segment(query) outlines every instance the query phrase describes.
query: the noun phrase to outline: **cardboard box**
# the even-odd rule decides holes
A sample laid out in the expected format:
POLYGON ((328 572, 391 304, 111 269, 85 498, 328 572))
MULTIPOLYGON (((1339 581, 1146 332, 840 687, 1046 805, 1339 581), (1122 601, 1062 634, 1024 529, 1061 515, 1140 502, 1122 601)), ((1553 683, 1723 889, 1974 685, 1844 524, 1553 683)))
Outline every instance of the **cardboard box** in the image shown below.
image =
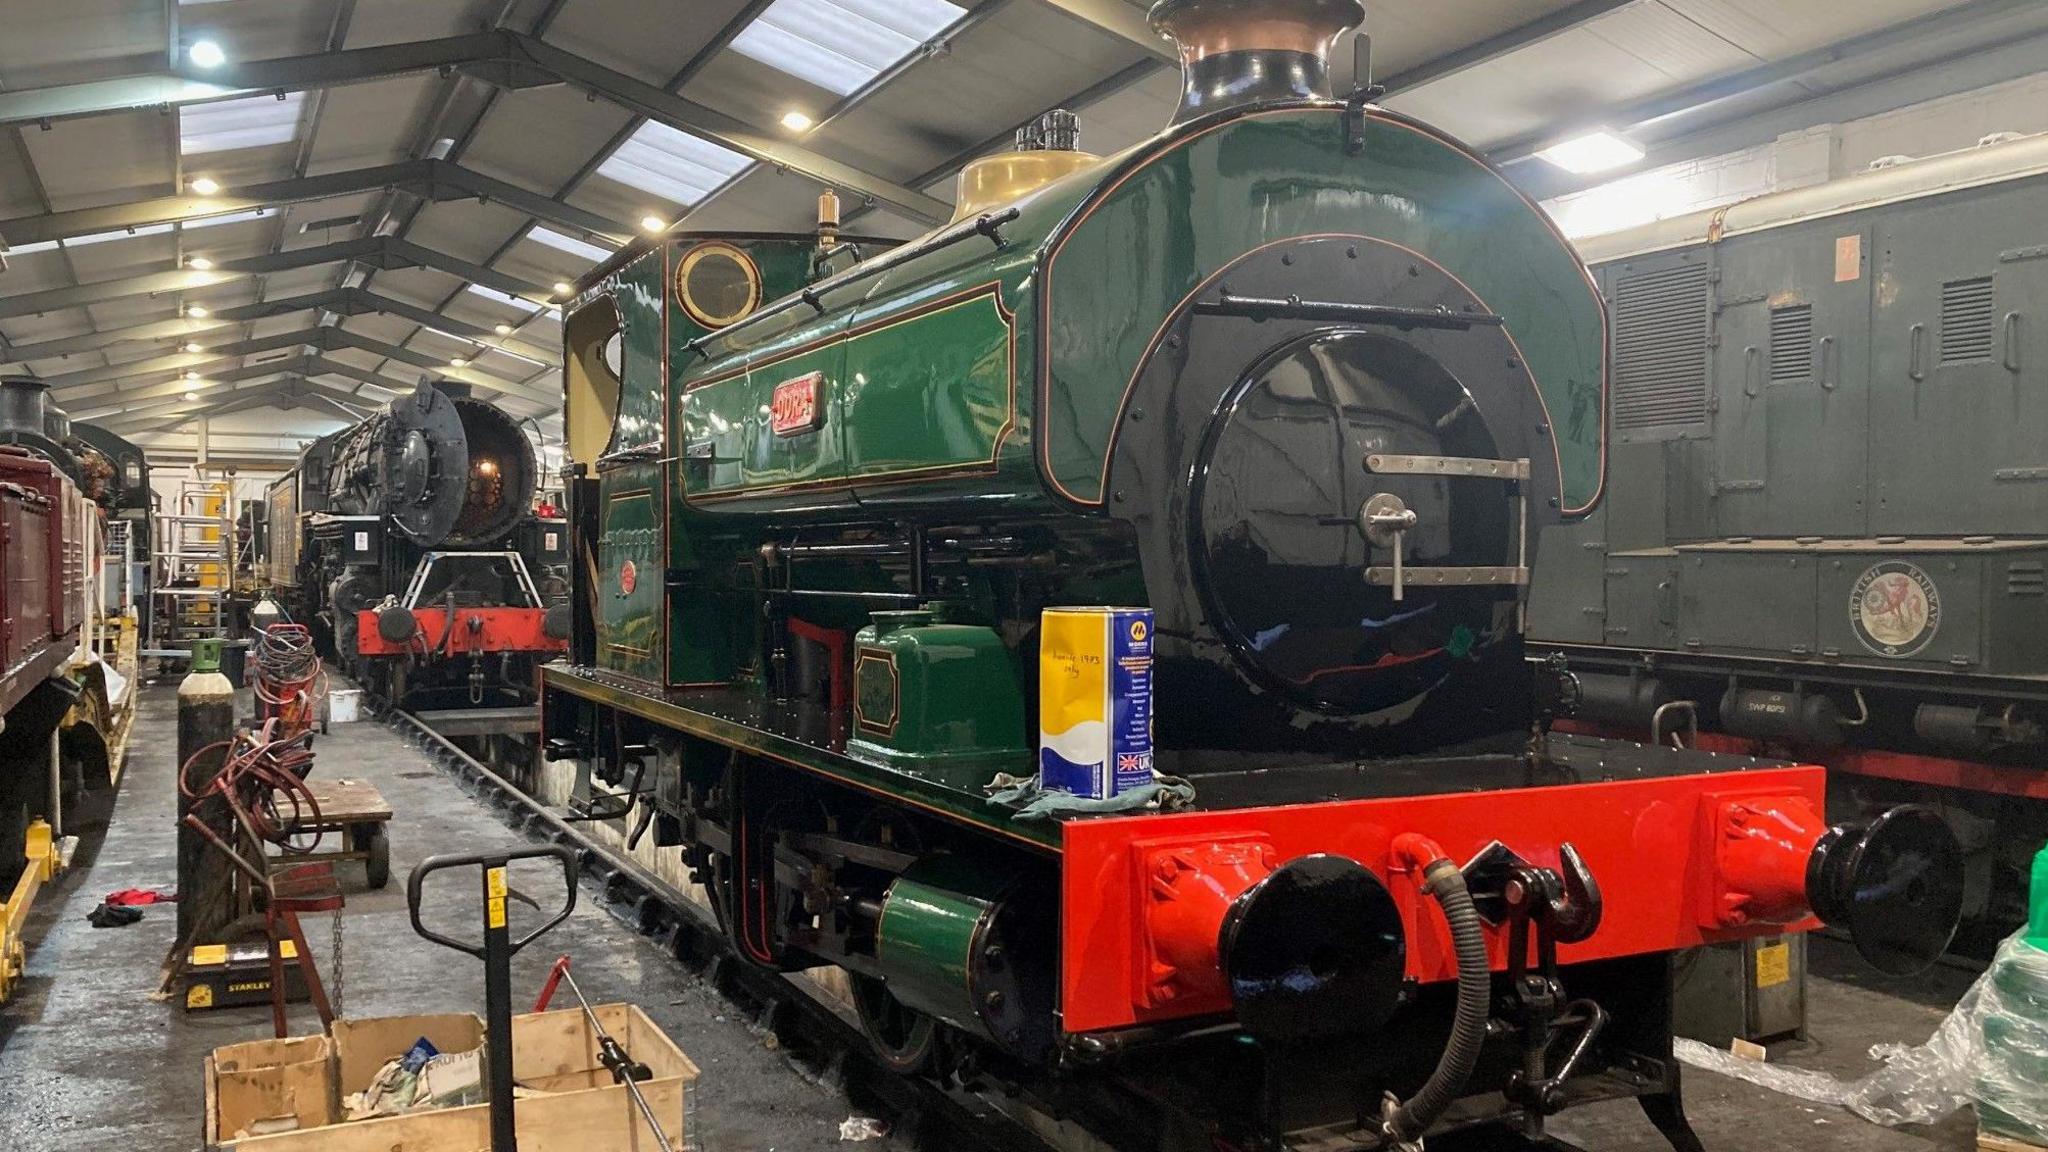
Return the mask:
POLYGON ((367 1088, 385 1064, 405 1054, 423 1036, 442 1054, 475 1051, 484 1045, 484 1024, 475 1014, 441 1014, 413 1016, 336 1020, 333 1026, 336 1102, 367 1088))
MULTIPOLYGON (((516 1103, 515 1117, 521 1152, 655 1152, 657 1144, 626 1090, 602 1067, 596 1036, 580 1009, 514 1017, 514 1075, 523 1097, 516 1103)), ((489 1104, 478 1104, 241 1139, 223 1147, 236 1152, 472 1152, 489 1146, 489 1104)), ((475 1049, 483 1039, 482 1023, 471 1014, 336 1021, 329 1063, 336 1099, 366 1087, 383 1065, 424 1035, 445 1053, 475 1049)), ((637 1006, 613 1004, 593 1008, 604 1028, 654 1074, 639 1086, 672 1145, 683 1146, 698 1069, 637 1006)))
POLYGON ((243 1134, 286 1129, 310 1129, 332 1124, 337 1118, 331 1090, 331 1046, 325 1035, 277 1040, 263 1040, 217 1048, 205 1061, 205 1138, 209 1147, 230 1144, 243 1134))

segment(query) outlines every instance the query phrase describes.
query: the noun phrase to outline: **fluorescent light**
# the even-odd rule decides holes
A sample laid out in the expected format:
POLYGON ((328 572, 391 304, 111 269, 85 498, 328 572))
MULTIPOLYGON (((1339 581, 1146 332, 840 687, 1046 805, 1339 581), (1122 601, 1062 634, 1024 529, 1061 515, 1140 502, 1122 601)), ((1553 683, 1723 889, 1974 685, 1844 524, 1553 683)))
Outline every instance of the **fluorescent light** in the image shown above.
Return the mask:
POLYGON ((199 319, 206 318, 210 313, 204 306, 198 305, 190 305, 185 310, 185 315, 190 318, 199 319))
POLYGON ((191 342, 182 346, 182 351, 188 354, 197 354, 203 351, 203 347, 199 344, 195 342, 191 342))
POLYGON ((173 226, 169 224, 157 224, 66 238, 62 243, 68 248, 75 248, 100 243, 136 237, 162 234, 170 231, 173 226))
POLYGON ((651 193, 671 202, 687 205, 697 202, 751 165, 748 157, 666 125, 649 120, 596 169, 598 174, 640 191, 651 193))
POLYGON ((60 247, 60 242, 55 240, 8 246, 4 250, 6 255, 15 256, 55 250, 60 247))
POLYGON ((202 256, 194 256, 187 260, 188 267, 201 271, 211 270, 214 266, 213 260, 202 256))
POLYGON ((191 45, 188 51, 188 56, 192 63, 198 67, 211 69, 222 65, 226 60, 225 50, 216 42, 211 40, 200 40, 191 45))
POLYGON ((183 220, 183 228, 188 231, 197 228, 203 228, 251 221, 266 218, 272 210, 265 208, 258 208, 248 210, 183 220))
POLYGON ((642 230, 651 234, 659 235, 667 230, 669 224, 660 217, 651 214, 641 218, 639 223, 642 230))
POLYGON ((467 291, 481 296, 519 309, 525 312, 532 313, 540 311, 545 305, 480 285, 472 284, 467 286, 467 291))
POLYGON ((514 327, 506 323, 499 323, 494 326, 495 333, 501 336, 510 336, 514 331, 514 327))
POLYGON ((965 15, 965 9, 944 0, 776 0, 731 42, 732 50, 840 95, 848 95, 919 49, 965 15))
POLYGON ((1537 152, 1537 156, 1556 166, 1576 174, 1590 174, 1618 168, 1641 160, 1646 155, 1642 148, 1608 131, 1600 130, 1561 143, 1537 152))
POLYGON ((288 143, 298 135, 304 93, 292 92, 281 98, 268 94, 193 106, 183 109, 180 114, 180 153, 187 156, 223 151, 288 143))
POLYGON ((537 226, 529 230, 527 238, 540 244, 581 257, 594 263, 601 263, 614 255, 613 250, 542 227, 537 226))
POLYGON ((543 368, 550 368, 554 366, 503 347, 498 347, 490 350, 493 354, 507 357, 543 368))
POLYGON ((420 326, 426 331, 434 333, 461 344, 468 344, 472 342, 469 337, 440 328, 424 324, 420 326))
POLYGON ((814 123, 812 117, 799 110, 791 110, 784 113, 780 119, 780 123, 787 129, 793 132, 801 132, 806 131, 812 127, 814 123))
POLYGON ((191 190, 199 196, 211 196, 217 194, 220 190, 220 183, 209 177, 202 176, 193 179, 190 183, 191 190))

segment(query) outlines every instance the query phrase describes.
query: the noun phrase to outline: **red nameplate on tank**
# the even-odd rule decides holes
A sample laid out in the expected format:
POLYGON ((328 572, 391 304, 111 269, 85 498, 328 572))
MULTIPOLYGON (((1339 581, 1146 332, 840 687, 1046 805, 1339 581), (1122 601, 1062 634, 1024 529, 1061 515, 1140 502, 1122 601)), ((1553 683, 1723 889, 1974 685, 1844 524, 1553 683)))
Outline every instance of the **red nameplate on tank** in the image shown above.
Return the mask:
POLYGON ((770 410, 771 431, 778 436, 792 436, 817 430, 822 424, 822 410, 819 402, 823 372, 814 372, 784 382, 776 386, 771 399, 770 410))

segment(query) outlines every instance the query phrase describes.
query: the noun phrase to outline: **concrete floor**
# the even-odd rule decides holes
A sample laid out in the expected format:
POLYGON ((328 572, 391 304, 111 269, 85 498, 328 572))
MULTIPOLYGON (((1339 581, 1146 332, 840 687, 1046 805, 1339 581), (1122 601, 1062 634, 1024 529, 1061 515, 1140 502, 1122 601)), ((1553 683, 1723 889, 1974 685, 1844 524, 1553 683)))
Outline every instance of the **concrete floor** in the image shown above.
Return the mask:
MULTIPOLYGON (((31 919, 29 973, 21 997, 0 1010, 0 1152, 188 1150, 200 1145, 200 1059, 215 1046, 270 1035, 267 1007, 194 1014, 149 999, 158 965, 173 936, 173 909, 156 908, 132 928, 94 930, 83 918, 107 891, 175 884, 173 823, 174 699, 169 689, 149 689, 111 827, 46 898, 31 919)), ((596 1001, 632 1000, 661 1024, 705 1072, 698 1093, 700 1139, 707 1152, 780 1152, 837 1147, 839 1122, 858 1109, 805 1076, 703 983, 609 915, 586 893, 572 919, 514 961, 514 983, 521 1000, 532 996, 557 953, 572 953, 585 991, 596 1001)), ((318 744, 320 775, 369 778, 393 805, 391 885, 381 893, 364 890, 353 866, 343 866, 350 893, 344 933, 346 1010, 356 1016, 483 1009, 482 965, 416 937, 406 917, 403 877, 423 855, 513 845, 519 838, 414 749, 379 724, 344 725, 318 744)), ((1966 1114, 1933 1129, 1885 1131, 1837 1109, 1811 1105, 1713 1074, 1688 1072, 1686 1104, 1708 1149, 1915 1152, 1972 1147, 1972 1125, 1966 1114)), ((1846 1077, 1866 1071, 1872 1042, 1924 1039, 1970 979, 1948 969, 1908 983, 1861 976, 1844 946, 1815 941, 1810 999, 1812 1042, 1783 1059, 1846 1077)), ((1556 1134, 1592 1150, 1659 1152, 1667 1147, 1633 1104, 1575 1110, 1555 1123, 1556 1134)), ((451 891, 445 923, 467 927, 475 895, 451 891)), ((312 949, 326 964, 329 917, 307 923, 312 949)), ((310 1007, 294 1009, 296 1031, 318 1027, 310 1007)), ((535 876, 529 890, 545 905, 554 894, 535 876)))
MULTIPOLYGON (((1932 1033, 1975 978, 1969 973, 1941 966, 1911 981, 1875 976, 1846 944, 1816 937, 1809 939, 1808 1041, 1773 1047, 1772 1060, 1791 1066, 1823 1071, 1848 1081, 1877 1067, 1868 1057, 1870 1046, 1882 1042, 1920 1043, 1932 1033)), ((1873 1125, 1843 1109, 1810 1103, 1712 1073, 1686 1068, 1684 1084, 1687 1113, 1707 1149, 1728 1152, 1961 1152, 1975 1147, 1975 1116, 1967 1109, 1938 1125, 1888 1129, 1873 1125)), ((1599 1152, 1666 1152, 1670 1149, 1633 1104, 1609 1104, 1580 1109, 1557 1119, 1555 1134, 1599 1152)))
MULTIPOLYGON (((174 908, 147 908, 141 924, 96 930, 83 919, 106 894, 123 888, 175 886, 174 787, 175 700, 170 689, 146 689, 125 779, 104 842, 47 893, 31 917, 28 976, 20 997, 0 1009, 0 1152, 147 1152, 197 1149, 201 1143, 201 1060, 217 1046, 271 1035, 268 1006, 187 1015, 179 1006, 151 1001, 159 963, 174 939, 174 908)), ((529 1007, 556 955, 570 953, 580 985, 593 1002, 631 1001, 640 1005, 703 1070, 697 1099, 702 1147, 719 1152, 791 1152, 839 1147, 838 1126, 854 1109, 843 1096, 806 1079, 715 992, 604 910, 586 888, 573 917, 513 960, 514 1003, 529 1007)), ((405 907, 404 878, 419 858, 438 852, 472 852, 524 842, 390 729, 368 722, 339 726, 317 743, 316 774, 374 781, 394 809, 391 883, 381 892, 366 890, 357 865, 341 865, 348 898, 344 929, 344 1006, 351 1017, 484 1010, 483 964, 415 936, 405 907)), ((438 891, 429 889, 433 923, 475 937, 480 895, 467 875, 442 909, 438 891)), ((330 916, 307 918, 309 942, 326 975, 330 916)), ((550 908, 559 907, 559 888, 514 872, 513 884, 550 908)), ((293 1006, 294 1031, 316 1032, 319 1018, 308 1005, 293 1006)), ((514 904, 513 927, 532 912, 514 904)))

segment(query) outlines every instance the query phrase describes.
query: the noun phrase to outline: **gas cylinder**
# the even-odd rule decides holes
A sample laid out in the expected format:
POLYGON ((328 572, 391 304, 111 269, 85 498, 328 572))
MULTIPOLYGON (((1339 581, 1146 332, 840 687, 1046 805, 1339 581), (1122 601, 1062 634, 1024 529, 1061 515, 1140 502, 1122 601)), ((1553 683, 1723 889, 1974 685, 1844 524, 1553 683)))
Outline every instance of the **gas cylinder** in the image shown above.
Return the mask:
MULTIPOLYGON (((181 682, 177 694, 178 764, 186 782, 175 803, 178 816, 178 938, 185 947, 194 941, 193 932, 221 925, 232 919, 232 910, 221 916, 219 903, 232 889, 232 864, 220 858, 202 835, 182 823, 194 806, 184 796, 186 789, 196 793, 209 785, 224 763, 226 748, 235 730, 235 688, 221 670, 222 640, 215 638, 194 640, 190 673, 181 682), (195 762, 195 757, 216 745, 220 746, 195 762)), ((202 815, 225 840, 234 841, 228 815, 218 803, 204 806, 202 815)))

